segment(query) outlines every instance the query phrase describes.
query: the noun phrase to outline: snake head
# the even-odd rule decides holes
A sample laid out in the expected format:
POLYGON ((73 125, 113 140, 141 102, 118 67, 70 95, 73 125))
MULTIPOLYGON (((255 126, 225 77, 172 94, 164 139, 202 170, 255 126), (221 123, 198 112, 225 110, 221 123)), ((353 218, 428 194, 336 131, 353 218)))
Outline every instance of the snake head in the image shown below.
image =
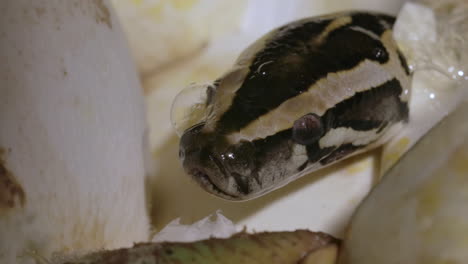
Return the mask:
POLYGON ((192 176, 192 178, 208 192, 217 196, 230 200, 243 200, 250 196, 254 195, 262 189, 261 183, 258 178, 258 173, 256 165, 257 154, 255 147, 251 142, 245 141, 230 146, 220 137, 204 131, 204 123, 200 123, 187 130, 181 137, 179 155, 186 173, 192 176))
POLYGON ((181 122, 180 156, 185 171, 210 193, 231 200, 248 200, 278 188, 304 175, 351 156, 381 145, 408 120, 409 112, 408 105, 410 81, 411 76, 405 60, 392 37, 391 26, 395 19, 379 13, 359 12, 345 12, 295 21, 270 32, 255 42, 242 53, 231 70, 208 86, 197 86, 183 94, 195 94, 198 99, 196 106, 180 112, 189 122, 181 122))

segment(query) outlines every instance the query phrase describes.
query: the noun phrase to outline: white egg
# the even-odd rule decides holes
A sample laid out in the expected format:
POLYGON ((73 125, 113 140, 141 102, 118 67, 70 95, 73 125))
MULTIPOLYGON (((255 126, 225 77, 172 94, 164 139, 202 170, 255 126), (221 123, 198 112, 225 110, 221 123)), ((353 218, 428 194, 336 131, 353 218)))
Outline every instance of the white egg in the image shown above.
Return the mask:
POLYGON ((114 5, 129 40, 130 46, 140 72, 144 77, 160 71, 166 66, 173 65, 175 61, 186 59, 200 51, 211 41, 228 31, 238 27, 246 0, 227 1, 223 0, 110 0, 114 5))
POLYGON ((143 162, 146 153, 144 104, 140 84, 121 29, 114 13, 107 1, 16 0, 0 2, 0 182, 0 263, 33 263, 29 255, 34 252, 47 258, 53 253, 68 253, 74 250, 83 251, 130 246, 134 242, 148 239, 149 227, 145 198, 145 170, 143 162))
POLYGON ((396 164, 363 202, 352 219, 342 250, 341 263, 354 264, 380 263, 385 264, 402 263, 427 264, 450 263, 467 263, 468 259, 466 240, 468 225, 466 220, 468 199, 468 137, 468 124, 465 120, 468 107, 468 100, 430 131, 396 164))

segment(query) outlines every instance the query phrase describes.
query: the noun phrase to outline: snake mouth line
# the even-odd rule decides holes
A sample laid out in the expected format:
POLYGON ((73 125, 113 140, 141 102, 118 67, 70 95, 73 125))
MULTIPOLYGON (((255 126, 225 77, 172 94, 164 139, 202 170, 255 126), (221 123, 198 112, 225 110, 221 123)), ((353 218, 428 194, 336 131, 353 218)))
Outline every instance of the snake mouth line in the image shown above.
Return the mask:
POLYGON ((217 186, 206 173, 201 170, 197 168, 194 168, 189 171, 189 173, 201 186, 205 188, 210 192, 218 196, 220 196, 226 199, 231 200, 239 200, 239 197, 229 194, 224 191, 217 186))

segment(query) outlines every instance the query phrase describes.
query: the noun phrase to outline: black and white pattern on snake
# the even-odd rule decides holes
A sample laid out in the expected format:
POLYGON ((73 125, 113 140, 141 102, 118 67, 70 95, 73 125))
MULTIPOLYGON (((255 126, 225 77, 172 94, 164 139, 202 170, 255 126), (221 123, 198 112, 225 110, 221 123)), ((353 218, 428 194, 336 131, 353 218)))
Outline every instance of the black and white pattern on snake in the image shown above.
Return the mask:
POLYGON ((185 131, 180 143, 180 156, 186 171, 206 190, 221 197, 232 200, 242 200, 254 198, 277 188, 297 178, 335 162, 378 146, 388 138, 390 131, 394 131, 408 120, 411 75, 403 55, 399 50, 392 36, 393 17, 384 14, 365 12, 342 12, 293 22, 272 31, 254 43, 243 52, 231 70, 217 80, 209 91, 208 114, 204 121, 185 131), (308 124, 296 125, 308 118, 310 125, 319 127, 307 130, 308 124))

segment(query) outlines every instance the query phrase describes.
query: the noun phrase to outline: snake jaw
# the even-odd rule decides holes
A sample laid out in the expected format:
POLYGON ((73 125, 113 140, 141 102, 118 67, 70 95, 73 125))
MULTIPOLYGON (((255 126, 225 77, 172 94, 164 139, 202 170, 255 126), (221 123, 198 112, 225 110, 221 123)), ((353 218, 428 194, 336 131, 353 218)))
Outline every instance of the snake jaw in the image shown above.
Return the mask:
POLYGON ((221 188, 210 178, 209 174, 205 173, 204 171, 197 168, 193 168, 188 171, 188 173, 196 182, 208 192, 216 196, 229 200, 241 200, 241 198, 237 196, 235 196, 226 192, 221 188))
MULTIPOLYGON (((179 155, 186 173, 190 175, 203 189, 212 194, 227 200, 238 201, 249 199, 259 187, 259 183, 255 184, 256 178, 251 176, 252 167, 239 166, 239 158, 243 158, 246 155, 241 155, 236 159, 238 152, 233 153, 229 148, 227 150, 213 144, 213 136, 204 132, 203 129, 204 124, 192 127, 183 133, 181 140, 179 150, 179 155), (229 160, 226 156, 230 156, 229 160)), ((241 164, 251 164, 242 160, 241 164)))

